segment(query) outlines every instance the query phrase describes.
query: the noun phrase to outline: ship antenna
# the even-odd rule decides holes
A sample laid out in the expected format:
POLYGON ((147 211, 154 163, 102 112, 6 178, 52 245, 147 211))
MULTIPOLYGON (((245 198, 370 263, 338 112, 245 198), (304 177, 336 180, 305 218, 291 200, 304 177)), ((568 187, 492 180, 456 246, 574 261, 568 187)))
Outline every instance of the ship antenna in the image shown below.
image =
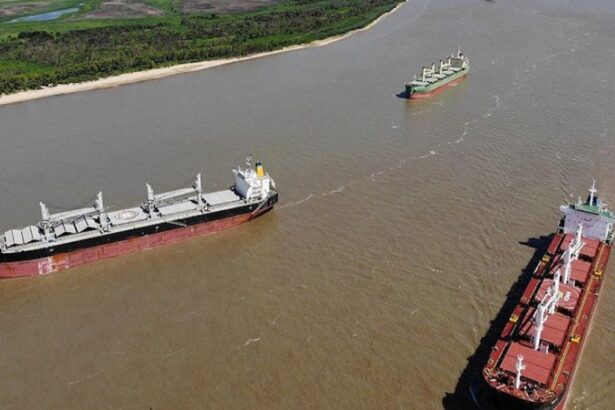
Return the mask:
POLYGON ((516 371, 517 371, 515 383, 515 389, 519 389, 521 382, 521 375, 522 371, 526 369, 526 366, 523 364, 524 356, 520 354, 518 356, 517 354, 516 371))
POLYGON ((458 44, 458 48, 457 57, 459 58, 461 54, 460 44, 459 46, 458 44))

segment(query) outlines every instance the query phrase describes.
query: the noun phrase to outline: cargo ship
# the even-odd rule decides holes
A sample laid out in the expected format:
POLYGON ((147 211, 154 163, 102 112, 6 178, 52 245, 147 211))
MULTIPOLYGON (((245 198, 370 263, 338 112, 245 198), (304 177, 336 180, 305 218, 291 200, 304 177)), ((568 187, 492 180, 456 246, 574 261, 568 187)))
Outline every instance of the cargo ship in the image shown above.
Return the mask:
POLYGON ((416 73, 412 82, 406 83, 405 87, 407 99, 420 99, 430 97, 460 82, 468 75, 470 69, 469 58, 465 57, 459 48, 456 55, 452 55, 445 60, 441 59, 438 65, 434 62, 430 68, 422 67, 421 73, 417 77, 416 73))
POLYGON ((97 196, 93 206, 59 213, 51 214, 46 204, 40 203, 42 218, 38 224, 6 231, 0 238, 0 278, 20 277, 46 274, 75 266, 176 242, 185 238, 212 233, 247 222, 271 210, 278 199, 278 193, 274 181, 265 170, 261 162, 252 163, 252 158, 248 157, 245 168, 233 169, 234 184, 227 190, 206 193, 202 191, 201 174, 197 175, 192 186, 164 193, 155 193, 151 185, 146 184, 147 198, 141 205, 111 212, 105 209, 101 191, 97 196))
POLYGON ((614 237, 615 215, 598 197, 594 181, 586 200, 560 207, 564 215, 557 230, 518 301, 508 321, 491 351, 487 362, 483 369, 483 377, 490 389, 494 403, 500 408, 531 409, 564 409, 584 345, 586 343, 604 279, 614 237))

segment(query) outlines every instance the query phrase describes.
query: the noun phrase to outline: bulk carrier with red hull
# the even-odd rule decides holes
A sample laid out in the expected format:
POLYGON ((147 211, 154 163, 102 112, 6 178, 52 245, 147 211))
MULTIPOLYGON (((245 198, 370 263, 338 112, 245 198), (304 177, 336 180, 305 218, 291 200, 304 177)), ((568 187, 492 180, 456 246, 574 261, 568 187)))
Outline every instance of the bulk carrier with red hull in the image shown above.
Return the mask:
POLYGON ((434 62, 430 68, 423 67, 418 77, 418 79, 415 73, 413 81, 405 84, 406 93, 407 99, 422 99, 431 97, 460 82, 469 74, 470 67, 468 58, 458 49, 457 56, 453 55, 444 60, 442 58, 437 66, 434 62))
POLYGON ((564 215, 556 233, 538 265, 500 336, 492 349, 487 363, 483 369, 483 376, 494 395, 494 401, 499 407, 519 409, 564 409, 583 347, 588 337, 591 323, 601 290, 615 232, 615 216, 597 196, 594 183, 590 189, 587 200, 560 207, 564 215))
POLYGON ((110 212, 106 212, 100 192, 92 207, 54 214, 50 214, 46 206, 41 202, 42 221, 35 225, 7 231, 0 237, 0 278, 41 275, 83 264, 168 244, 190 237, 204 235, 241 224, 257 217, 272 209, 279 197, 273 180, 265 171, 260 161, 253 166, 249 157, 247 167, 234 169, 235 184, 228 190, 206 193, 202 192, 200 173, 191 187, 155 194, 151 186, 147 184, 147 201, 136 207, 110 212))

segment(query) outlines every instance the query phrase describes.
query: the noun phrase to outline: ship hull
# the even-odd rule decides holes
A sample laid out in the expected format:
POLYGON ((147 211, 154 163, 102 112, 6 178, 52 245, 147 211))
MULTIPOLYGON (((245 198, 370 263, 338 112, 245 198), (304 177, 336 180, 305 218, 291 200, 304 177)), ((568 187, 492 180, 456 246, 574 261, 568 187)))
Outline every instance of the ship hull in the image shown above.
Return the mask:
POLYGON ((430 98, 444 91, 449 88, 454 86, 458 84, 467 78, 469 72, 467 70, 453 77, 447 82, 445 78, 442 83, 427 87, 423 90, 412 91, 410 86, 406 86, 406 92, 407 98, 412 100, 425 99, 430 98))
MULTIPOLYGON (((516 395, 517 391, 502 384, 492 375, 497 363, 503 363, 502 358, 506 358, 507 341, 513 339, 514 334, 513 329, 517 320, 508 323, 502 332, 499 342, 493 347, 488 364, 484 370, 485 380, 491 389, 493 401, 497 408, 506 409, 520 409, 561 410, 565 408, 586 341, 591 331, 592 324, 603 283, 604 275, 609 259, 612 247, 610 244, 602 243, 594 250, 595 254, 592 264, 587 271, 588 275, 582 289, 576 306, 573 311, 571 327, 566 329, 565 341, 560 352, 555 366, 549 370, 549 385, 554 386, 550 391, 558 396, 548 400, 539 400, 535 401, 522 399, 516 395)), ((532 300, 535 294, 536 285, 551 269, 548 260, 556 257, 561 242, 562 236, 557 234, 534 273, 534 277, 527 286, 520 303, 532 300)), ((518 304, 512 317, 521 318, 522 305, 518 304)))
POLYGON ((188 220, 167 223, 145 230, 124 233, 122 237, 113 237, 105 238, 105 243, 81 243, 73 244, 70 248, 59 250, 49 249, 45 251, 49 254, 42 256, 37 254, 11 255, 14 260, 6 260, 8 255, 2 255, 3 260, 0 261, 0 278, 11 278, 43 275, 77 266, 132 253, 175 243, 188 238, 207 235, 237 226, 247 222, 271 210, 277 201, 277 193, 258 206, 250 205, 240 207, 217 214, 206 215, 188 220))
POLYGON ((495 408, 499 410, 563 410, 566 402, 567 394, 565 393, 548 403, 533 403, 514 398, 507 394, 498 392, 497 390, 492 390, 493 395, 491 401, 495 408))

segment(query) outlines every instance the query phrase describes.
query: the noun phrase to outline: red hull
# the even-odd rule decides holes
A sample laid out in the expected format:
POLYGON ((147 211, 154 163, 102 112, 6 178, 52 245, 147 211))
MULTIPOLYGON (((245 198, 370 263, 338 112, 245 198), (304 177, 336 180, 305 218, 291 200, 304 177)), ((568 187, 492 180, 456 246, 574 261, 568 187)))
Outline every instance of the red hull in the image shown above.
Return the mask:
POLYGON ((431 92, 425 93, 416 93, 409 96, 408 98, 413 100, 424 99, 430 98, 434 96, 451 87, 456 85, 461 82, 467 78, 467 74, 447 84, 442 86, 431 92))
POLYGON ((111 258, 122 255, 150 249, 160 246, 174 243, 187 238, 206 235, 240 225, 270 210, 271 207, 254 214, 250 213, 231 217, 206 223, 198 224, 159 233, 142 236, 76 251, 58 254, 49 257, 17 262, 9 262, 0 264, 0 278, 10 278, 42 275, 97 261, 111 258))
MULTIPOLYGON (((545 328, 541 340, 552 338, 553 343, 560 346, 561 352, 554 354, 534 353, 528 341, 518 340, 510 340, 518 323, 523 323, 523 318, 531 317, 531 309, 527 315, 529 302, 541 296, 541 290, 550 279, 546 277, 560 267, 559 262, 563 249, 569 245, 568 236, 556 235, 542 260, 537 267, 510 319, 492 350, 489 360, 483 371, 486 380, 495 390, 531 403, 546 403, 557 397, 561 400, 552 409, 561 410, 565 408, 568 397, 586 340, 591 329, 591 321, 596 308, 603 282, 603 277, 609 258, 611 246, 606 244, 593 244, 588 240, 585 250, 592 259, 592 263, 585 267, 587 275, 576 272, 576 278, 581 294, 570 293, 569 306, 560 306, 574 313, 563 328, 565 337, 563 341, 556 339, 557 331, 545 328), (525 397, 524 393, 495 375, 503 369, 510 375, 514 374, 514 363, 516 355, 521 349, 526 357, 527 367, 523 376, 539 386, 535 391, 541 390, 545 397, 525 397)), ((525 326, 521 325, 520 334, 530 335, 532 330, 524 330, 525 326)))

